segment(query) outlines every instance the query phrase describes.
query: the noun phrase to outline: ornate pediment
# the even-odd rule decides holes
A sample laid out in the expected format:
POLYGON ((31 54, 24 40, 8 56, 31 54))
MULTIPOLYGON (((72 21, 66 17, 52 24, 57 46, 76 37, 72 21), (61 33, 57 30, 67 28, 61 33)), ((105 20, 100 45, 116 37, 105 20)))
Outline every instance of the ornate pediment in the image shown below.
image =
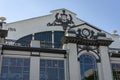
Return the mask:
POLYGON ((49 26, 62 26, 64 31, 65 29, 66 31, 67 27, 71 27, 71 24, 73 27, 74 24, 73 19, 71 14, 66 14, 65 10, 62 10, 62 13, 56 13, 55 18, 55 19, 51 24, 50 22, 46 25, 49 26))
POLYGON ((79 28, 76 30, 73 31, 75 32, 71 31, 68 31, 68 33, 65 33, 69 35, 64 36, 62 40, 63 43, 74 43, 82 45, 97 46, 101 45, 105 46, 109 46, 113 41, 111 38, 107 38, 105 33, 99 32, 94 32, 93 30, 85 28, 79 28), (74 36, 70 35, 73 34, 74 34, 74 36))
POLYGON ((98 36, 94 34, 96 33, 92 30, 86 28, 80 29, 80 27, 77 31, 77 35, 76 33, 77 37, 78 37, 86 39, 96 39, 97 37, 98 36))

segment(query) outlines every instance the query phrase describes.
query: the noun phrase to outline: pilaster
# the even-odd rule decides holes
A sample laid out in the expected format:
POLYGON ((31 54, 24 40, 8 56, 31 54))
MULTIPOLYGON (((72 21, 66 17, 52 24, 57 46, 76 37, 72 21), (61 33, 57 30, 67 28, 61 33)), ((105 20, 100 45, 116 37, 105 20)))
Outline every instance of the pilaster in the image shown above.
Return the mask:
POLYGON ((103 75, 102 74, 103 79, 101 80, 113 80, 112 75, 112 71, 110 62, 108 52, 108 47, 106 46, 100 46, 99 49, 100 50, 101 62, 102 73, 103 75))
POLYGON ((2 62, 2 45, 0 45, 0 74, 1 74, 2 62))
POLYGON ((66 44, 69 46, 69 54, 68 52, 69 56, 67 57, 69 57, 68 61, 69 59, 69 72, 70 78, 69 76, 70 79, 68 80, 80 80, 80 71, 77 70, 79 70, 79 66, 77 56, 77 50, 76 52, 77 48, 76 50, 76 44, 70 43, 66 44))
POLYGON ((31 58, 30 63, 30 80, 39 80, 39 74, 40 76, 39 70, 40 72, 39 68, 40 64, 40 58, 38 57, 31 57, 30 60, 31 58))
MULTIPOLYGON (((67 59, 67 69, 68 69, 66 73, 67 73, 67 80, 80 80, 80 71, 77 70, 80 70, 80 67, 78 63, 79 63, 77 53, 77 47, 76 43, 66 43, 62 42, 64 43, 63 48, 63 49, 67 50, 67 54, 66 59, 67 57, 66 61, 67 59)), ((69 30, 71 31, 66 31, 65 34, 65 36, 74 36, 75 38, 76 34, 75 36, 75 31, 73 30, 69 30)))
POLYGON ((99 80, 104 80, 103 77, 102 67, 100 62, 97 63, 98 72, 99 80))

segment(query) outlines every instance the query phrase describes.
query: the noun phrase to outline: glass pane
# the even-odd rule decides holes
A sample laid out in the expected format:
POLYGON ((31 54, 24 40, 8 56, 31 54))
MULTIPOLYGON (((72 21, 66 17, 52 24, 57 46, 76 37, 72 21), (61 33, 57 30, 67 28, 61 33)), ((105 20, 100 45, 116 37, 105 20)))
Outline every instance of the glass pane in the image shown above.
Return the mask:
POLYGON ((23 46, 29 46, 30 44, 31 39, 32 41, 32 34, 25 36, 16 41, 16 43, 20 43, 22 47, 23 46))
POLYGON ((81 75, 81 79, 84 80, 98 80, 98 75, 96 70, 97 70, 96 64, 96 60, 95 59, 92 55, 84 54, 85 55, 81 55, 80 58, 80 69, 81 73, 80 71, 81 75))
POLYGON ((9 64, 9 58, 3 58, 2 63, 3 66, 8 66, 9 64))
POLYGON ((40 68, 40 80, 45 80, 46 79, 46 75, 45 68, 40 68))
POLYGON ((31 67, 24 67, 23 70, 23 72, 29 72, 30 68, 31 67))
POLYGON ((24 59, 24 66, 28 66, 28 68, 30 64, 30 60, 28 59, 24 59))
POLYGON ((64 68, 64 62, 61 60, 59 60, 59 68, 64 68))
POLYGON ((16 66, 16 62, 17 63, 15 58, 11 58, 10 61, 10 65, 12 66, 16 66))
POLYGON ((24 73, 23 76, 23 80, 29 80, 29 73, 24 73))
POLYGON ((46 67, 49 67, 47 68, 52 67, 52 61, 50 60, 46 60, 46 67))
POLYGON ((120 63, 112 63, 111 66, 112 66, 113 78, 115 80, 120 80, 120 63))
POLYGON ((58 67, 59 65, 58 66, 58 61, 57 60, 53 60, 53 67, 58 67))
POLYGON ((59 80, 64 80, 64 69, 60 69, 59 72, 59 80))
POLYGON ((23 66, 24 64, 23 63, 23 59, 17 59, 17 66, 23 66))
POLYGON ((61 48, 62 47, 62 43, 61 40, 64 35, 64 32, 62 31, 55 31, 54 34, 54 44, 55 48, 61 48))
POLYGON ((20 67, 11 67, 10 65, 9 70, 9 72, 12 73, 22 73, 22 68, 20 67))
POLYGON ((30 68, 30 59, 18 58, 10 58, 6 59, 8 58, 3 58, 3 64, 6 64, 4 65, 6 66, 2 65, 2 69, 1 74, 0 76, 1 80, 29 80, 29 76, 30 68), (28 65, 26 63, 24 67, 24 64, 25 62, 23 61, 25 61, 29 62, 28 65), (4 63, 4 61, 10 62, 8 63, 4 63))
POLYGON ((6 66, 2 67, 2 71, 0 72, 4 73, 8 73, 8 68, 9 67, 6 66))
POLYGON ((48 32, 43 32, 35 33, 34 38, 36 40, 40 40, 41 42, 41 47, 46 48, 52 48, 52 32, 50 31, 46 31, 48 32))
POLYGON ((41 59, 40 64, 42 66, 39 66, 44 68, 45 66, 45 60, 41 59))
POLYGON ((59 80, 57 79, 58 77, 58 73, 57 69, 53 68, 47 68, 47 74, 48 80, 59 80))
POLYGON ((51 60, 45 59, 41 59, 40 62, 40 80, 64 80, 64 61, 62 60, 51 60), (46 65, 46 66, 45 67, 45 65, 46 65))

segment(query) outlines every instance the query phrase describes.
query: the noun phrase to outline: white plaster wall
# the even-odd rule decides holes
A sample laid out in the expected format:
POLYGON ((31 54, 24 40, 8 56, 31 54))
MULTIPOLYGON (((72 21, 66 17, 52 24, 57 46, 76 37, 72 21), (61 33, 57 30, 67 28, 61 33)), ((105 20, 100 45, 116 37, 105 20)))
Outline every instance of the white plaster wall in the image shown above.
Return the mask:
POLYGON ((24 56, 30 56, 31 52, 23 51, 17 51, 7 50, 3 50, 4 55, 14 55, 12 56, 16 55, 21 56, 19 55, 24 56))
MULTIPOLYGON (((29 19, 19 21, 10 23, 4 25, 4 29, 13 28, 17 29, 15 30, 17 31, 8 31, 8 35, 7 39, 15 39, 15 40, 27 35, 32 34, 37 32, 48 31, 55 31, 53 30, 59 31, 63 31, 63 28, 60 26, 49 26, 48 28, 47 24, 50 22, 51 23, 55 20, 55 16, 57 12, 62 13, 62 10, 55 10, 57 11, 53 11, 52 14, 47 15, 45 16, 37 17, 29 19)), ((74 21, 76 25, 79 24, 83 23, 83 21, 75 17, 77 16, 73 13, 67 10, 66 9, 66 14, 71 14, 73 18, 73 22, 74 21)))
MULTIPOLYGON (((63 31, 63 28, 61 26, 49 26, 48 28, 47 23, 49 23, 49 22, 52 23, 55 20, 55 15, 56 15, 56 13, 59 13, 60 14, 62 13, 62 11, 64 9, 66 11, 66 14, 71 14, 73 18, 73 21, 74 21, 75 25, 79 25, 79 24, 86 23, 86 22, 76 17, 77 15, 74 13, 72 12, 63 8, 63 9, 57 9, 57 10, 53 10, 53 11, 51 11, 51 14, 48 15, 45 15, 45 16, 39 16, 40 17, 30 18, 31 19, 21 20, 21 21, 16 21, 16 22, 8 23, 4 25, 4 29, 8 29, 8 28, 15 28, 16 29, 16 31, 8 31, 8 36, 7 39, 13 39, 13 40, 16 40, 24 36, 26 36, 26 35, 33 34, 33 33, 37 33, 37 32, 43 32, 43 31, 54 31, 55 30, 55 31, 63 31)), ((119 38, 117 38, 109 33, 106 32, 104 31, 101 31, 107 34, 106 34, 108 38, 112 38, 115 41, 110 45, 111 48, 120 48, 120 35, 119 38)), ((91 27, 91 26, 93 26, 93 27, 98 28, 90 24, 91 26, 88 26, 88 25, 84 25, 74 28, 76 31, 78 28, 87 28, 94 31, 95 32, 95 34, 98 32, 97 30, 91 27)), ((89 24, 89 23, 88 23, 89 24)))
POLYGON ((42 57, 51 58, 49 57, 54 58, 64 58, 65 55, 64 54, 60 54, 50 53, 45 53, 41 52, 40 55, 42 57))

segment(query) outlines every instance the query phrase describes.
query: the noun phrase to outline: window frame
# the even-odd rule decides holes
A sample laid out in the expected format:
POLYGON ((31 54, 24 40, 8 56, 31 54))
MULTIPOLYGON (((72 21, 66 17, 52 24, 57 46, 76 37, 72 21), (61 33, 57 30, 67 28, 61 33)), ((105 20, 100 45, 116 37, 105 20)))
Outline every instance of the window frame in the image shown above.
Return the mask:
MULTIPOLYGON (((48 60, 60 60, 64 62, 64 80, 66 80, 66 59, 64 58, 52 57, 40 57, 40 61, 41 59, 48 60)), ((39 73, 39 80, 40 80, 40 72, 39 73)), ((41 68, 39 65, 39 71, 40 71, 40 67, 41 68)))
MULTIPOLYGON (((97 63, 95 56, 94 56, 91 54, 83 53, 85 54, 80 55, 79 58, 80 69, 80 73, 81 79, 82 80, 86 79, 85 78, 85 74, 84 73, 83 75, 83 79, 82 78, 82 71, 85 73, 85 67, 83 71, 82 69, 81 71, 81 68, 87 66, 85 65, 91 66, 92 64, 92 69, 95 69, 97 71, 94 73, 94 77, 97 76, 97 80, 99 80, 98 70, 97 63), (96 61, 95 62, 91 64, 87 63, 88 64, 84 63, 81 63, 80 59, 81 61, 81 57, 84 57, 85 56, 89 56, 90 60, 92 57, 92 60, 96 61)), ((94 79, 96 80, 96 78, 94 79)), ((87 57, 87 58, 88 58, 89 57, 87 57)), ((84 59, 85 59, 86 58, 84 58, 84 59)))
MULTIPOLYGON (((28 74, 29 78, 27 79, 30 79, 30 57, 26 56, 22 56, 10 55, 3 55, 1 61, 2 59, 1 64, 1 72, 0 70, 1 73, 0 78, 2 74, 2 67, 6 67, 5 66, 9 68, 8 73, 5 74, 9 74, 10 68, 11 67, 12 68, 13 67, 17 68, 21 68, 23 71, 21 73, 17 73, 22 75, 22 80, 24 78, 23 74, 29 73, 28 74), (29 67, 29 71, 27 72, 24 70, 23 69, 27 68, 28 66, 22 65, 17 65, 17 64, 16 62, 16 65, 12 66, 10 64, 8 65, 3 65, 3 59, 5 58, 9 59, 9 61, 10 63, 11 61, 10 60, 14 59, 15 59, 17 60, 15 61, 19 61, 16 59, 19 59, 23 60, 23 62, 25 59, 29 60, 29 67)), ((9 79, 11 77, 6 78, 9 79)), ((26 64, 24 62, 23 63, 26 64)), ((15 74, 16 74, 16 73, 15 72, 15 74)))

